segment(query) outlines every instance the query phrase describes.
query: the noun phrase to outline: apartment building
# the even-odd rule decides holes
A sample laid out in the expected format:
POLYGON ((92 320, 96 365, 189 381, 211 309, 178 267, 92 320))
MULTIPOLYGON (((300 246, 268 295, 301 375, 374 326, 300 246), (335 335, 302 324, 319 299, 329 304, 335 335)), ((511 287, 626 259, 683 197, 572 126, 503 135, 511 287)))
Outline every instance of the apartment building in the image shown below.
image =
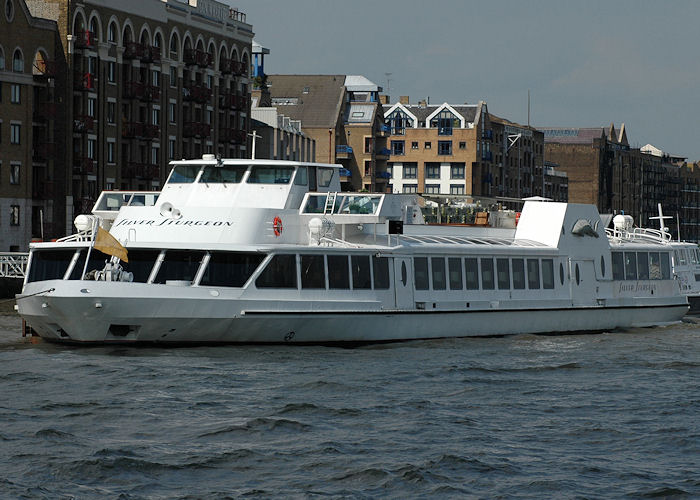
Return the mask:
POLYGON ((54 220, 62 220, 61 202, 57 195, 55 180, 61 177, 53 171, 60 162, 57 156, 59 138, 63 136, 64 115, 59 114, 58 97, 59 88, 55 83, 58 65, 62 62, 57 22, 34 17, 22 0, 2 0, 2 13, 0 17, 0 251, 25 251, 31 238, 53 235, 54 220))
POLYGON ((381 88, 363 76, 357 75, 266 75, 266 82, 270 95, 270 105, 289 118, 301 122, 303 132, 316 142, 316 161, 342 164, 344 168, 341 172, 341 185, 344 190, 364 190, 372 192, 384 192, 387 188, 389 175, 386 170, 387 151, 386 144, 387 129, 383 126, 383 116, 379 96, 381 88))
MULTIPOLYGON (((49 198, 55 207, 53 220, 44 226, 44 239, 71 233, 74 215, 89 212, 99 192, 105 189, 159 190, 168 173, 167 164, 170 159, 198 157, 205 153, 219 154, 223 157, 247 157, 250 125, 250 77, 252 26, 246 23, 245 14, 214 0, 125 0, 118 2, 103 0, 74 1, 6 0, 29 15, 30 23, 51 23, 58 41, 45 51, 42 82, 48 90, 39 93, 33 107, 34 122, 46 123, 44 136, 36 132, 36 145, 27 140, 26 149, 32 152, 32 165, 35 172, 30 190, 49 198)), ((7 25, 12 48, 25 36, 20 26, 7 25)), ((31 236, 41 237, 33 226, 31 236)))

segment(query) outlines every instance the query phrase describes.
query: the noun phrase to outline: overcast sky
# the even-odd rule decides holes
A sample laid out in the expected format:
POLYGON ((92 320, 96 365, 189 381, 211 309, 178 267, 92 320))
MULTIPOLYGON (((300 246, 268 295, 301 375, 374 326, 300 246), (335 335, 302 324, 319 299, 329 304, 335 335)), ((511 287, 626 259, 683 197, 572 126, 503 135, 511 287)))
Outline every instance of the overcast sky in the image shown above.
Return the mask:
POLYGON ((491 112, 516 122, 527 123, 527 93, 531 95, 530 124, 539 127, 592 127, 625 124, 630 145, 637 147, 650 143, 669 153, 688 157, 690 161, 700 160, 700 1, 618 0, 597 1, 587 0, 516 1, 416 0, 224 0, 245 13, 256 34, 255 39, 272 52, 264 59, 267 74, 361 74, 383 87, 395 103, 400 95, 409 95, 412 103, 427 97, 432 104, 486 101, 491 112))

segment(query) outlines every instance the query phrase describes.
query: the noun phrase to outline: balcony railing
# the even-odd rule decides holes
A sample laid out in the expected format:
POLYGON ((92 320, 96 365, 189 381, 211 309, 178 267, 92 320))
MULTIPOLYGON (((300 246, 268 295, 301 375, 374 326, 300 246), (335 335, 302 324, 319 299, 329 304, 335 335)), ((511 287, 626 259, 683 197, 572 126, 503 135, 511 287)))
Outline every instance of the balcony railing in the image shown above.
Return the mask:
POLYGON ((55 192, 54 187, 54 183, 51 181, 39 181, 34 183, 32 197, 36 199, 43 200, 53 199, 55 192))
POLYGON ((78 32, 74 35, 75 39, 75 48, 81 49, 88 48, 92 48, 96 47, 97 39, 95 35, 92 31, 83 30, 78 32))
POLYGON ((74 117, 74 127, 73 125, 74 132, 83 133, 92 132, 94 128, 94 118, 86 115, 79 115, 74 117))
POLYGON ((160 176, 160 166, 141 162, 128 162, 122 172, 122 177, 125 178, 152 179, 160 176))
POLYGON ((248 99, 246 96, 238 95, 231 93, 224 92, 220 96, 220 107, 224 108, 228 108, 236 110, 246 110, 248 103, 248 99))
POLYGON ((185 122, 183 125, 183 137, 193 137, 206 138, 210 137, 211 133, 211 125, 201 122, 185 122))
POLYGON ((126 99, 142 99, 145 93, 144 85, 139 82, 132 82, 125 82, 123 89, 123 97, 126 99))
POLYGON ((127 122, 123 125, 122 132, 122 138, 135 138, 149 140, 158 137, 160 131, 160 127, 156 125, 145 124, 138 122, 127 122))
POLYGON ((73 160, 73 173, 79 175, 94 174, 96 169, 95 168, 96 160, 86 157, 76 156, 73 160))
POLYGON ((493 131, 491 130, 484 130, 482 134, 482 139, 491 140, 493 139, 493 131))
POLYGON ((375 157, 378 158, 387 158, 391 155, 391 150, 387 148, 380 148, 376 153, 375 157))
POLYGON ((205 68, 210 66, 212 62, 212 59, 209 53, 200 50, 194 49, 185 49, 183 56, 183 60, 186 65, 196 65, 205 68))
POLYGON ((352 177, 352 172, 348 169, 342 168, 340 169, 339 170, 339 175, 342 177, 352 177))
POLYGON ((85 73, 75 72, 74 75, 74 90, 83 91, 94 90, 96 87, 96 76, 90 73, 85 73))
POLYGON ((57 74, 58 66, 55 61, 41 60, 37 60, 34 65, 33 70, 33 76, 35 80, 44 80, 47 78, 54 78, 57 74))
POLYGON ((211 89, 203 85, 193 84, 183 86, 183 99, 186 101, 194 101, 198 103, 203 104, 209 101, 211 97, 212 93, 211 89))
POLYGON ((235 144, 244 144, 246 141, 246 132, 242 130, 231 128, 223 128, 219 130, 219 142, 229 142, 235 144))
POLYGON ((387 172, 388 171, 385 171, 381 172, 377 172, 376 177, 378 179, 391 179, 391 173, 387 172))
POLYGON ((353 149, 351 146, 347 145, 336 145, 336 154, 351 154, 353 153, 353 149))

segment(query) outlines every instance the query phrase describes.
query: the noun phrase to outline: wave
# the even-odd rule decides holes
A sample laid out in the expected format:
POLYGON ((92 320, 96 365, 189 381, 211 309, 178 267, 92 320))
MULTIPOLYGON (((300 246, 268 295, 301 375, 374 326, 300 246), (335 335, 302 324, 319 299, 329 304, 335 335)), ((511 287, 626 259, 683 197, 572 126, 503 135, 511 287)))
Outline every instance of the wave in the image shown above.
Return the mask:
POLYGON ((216 436, 224 434, 235 433, 266 432, 275 431, 288 431, 301 432, 309 430, 311 426, 294 420, 284 419, 277 419, 262 417, 252 419, 242 424, 225 426, 224 427, 200 434, 196 437, 202 438, 216 436))

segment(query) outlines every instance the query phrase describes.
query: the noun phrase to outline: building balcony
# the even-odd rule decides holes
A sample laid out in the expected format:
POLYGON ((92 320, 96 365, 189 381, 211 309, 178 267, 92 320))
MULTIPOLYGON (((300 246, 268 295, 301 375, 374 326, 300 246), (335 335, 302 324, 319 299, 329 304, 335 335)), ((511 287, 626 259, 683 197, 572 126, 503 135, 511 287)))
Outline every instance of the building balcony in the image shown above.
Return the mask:
POLYGON ((340 168, 342 169, 339 169, 339 173, 340 177, 343 177, 348 178, 352 177, 352 172, 348 169, 344 168, 340 168))
POLYGON ((122 138, 133 139, 150 140, 156 138, 160 133, 160 127, 156 125, 151 125, 138 122, 125 122, 122 128, 122 138))
POLYGON ((56 144, 57 143, 46 142, 38 144, 33 148, 33 153, 32 157, 34 161, 44 162, 51 158, 55 158, 57 149, 56 144))
POLYGON ((388 137, 390 134, 391 136, 391 127, 387 125, 381 125, 379 131, 379 132, 382 137, 388 137))
POLYGON ((55 61, 37 60, 33 67, 33 76, 34 80, 43 81, 49 78, 55 78, 57 74, 58 69, 58 65, 55 61))
POLYGON ((79 91, 86 91, 95 90, 96 86, 96 78, 93 74, 89 73, 84 73, 76 72, 74 74, 73 89, 79 91))
POLYGON ((37 103, 33 112, 33 120, 39 122, 43 122, 49 120, 55 120, 57 115, 57 107, 56 103, 46 102, 40 102, 42 103, 37 103))
POLYGON ((74 117, 74 121, 73 128, 74 132, 80 133, 82 134, 94 131, 94 118, 86 115, 79 115, 74 117))
POLYGON ((202 68, 207 68, 213 63, 212 59, 208 53, 200 50, 194 49, 185 49, 183 56, 183 60, 186 65, 196 65, 202 68))
POLYGON ((231 93, 222 93, 220 96, 220 107, 224 108, 228 108, 240 111, 242 110, 246 110, 248 105, 248 99, 246 96, 238 95, 231 93))
POLYGON ((491 130, 484 130, 482 133, 482 139, 489 140, 493 140, 493 131, 491 130))
POLYGON ((376 151, 375 158, 377 159, 384 160, 388 159, 391 153, 391 150, 387 148, 383 148, 376 151))
POLYGON ((53 199, 55 194, 54 183, 51 181, 39 181, 34 183, 32 196, 34 199, 45 200, 53 199))
POLYGON ((122 177, 132 179, 152 179, 160 177, 160 166, 141 162, 128 162, 122 172, 122 177))
POLYGON ((95 160, 87 157, 77 156, 73 160, 73 174, 78 175, 96 174, 96 164, 95 160))
POLYGON ((390 178, 391 180, 391 173, 386 171, 381 171, 383 172, 377 172, 376 177, 377 180, 388 181, 390 178))
POLYGON ((231 128, 223 128, 219 130, 219 142, 238 144, 244 144, 246 141, 246 132, 242 130, 231 128))
POLYGON ((123 58, 128 60, 135 59, 141 59, 143 55, 145 48, 142 44, 138 42, 130 41, 131 42, 126 42, 125 47, 123 54, 123 58))
POLYGON ((154 46, 144 46, 143 51, 141 57, 141 61, 145 63, 161 63, 161 48, 154 46))
POLYGON ((347 145, 336 145, 336 158, 339 159, 348 159, 352 156, 353 152, 353 148, 347 145))
POLYGON ((232 66, 232 72, 234 76, 248 76, 248 68, 246 64, 244 63, 245 62, 232 60, 231 62, 232 66))
POLYGON ((128 99, 140 99, 144 97, 145 93, 145 85, 139 82, 132 82, 125 82, 123 89, 123 98, 128 99))
POLYGON ((77 49, 96 48, 97 39, 94 33, 90 31, 86 30, 82 30, 77 32, 74 36, 74 47, 77 49))
POLYGON ((186 85, 183 86, 183 99, 186 101, 193 101, 202 104, 209 102, 213 91, 204 85, 192 84, 186 85))
POLYGON ((211 134, 211 125, 201 122, 185 122, 183 125, 183 136, 189 138, 195 137, 198 138, 209 138, 211 134))

